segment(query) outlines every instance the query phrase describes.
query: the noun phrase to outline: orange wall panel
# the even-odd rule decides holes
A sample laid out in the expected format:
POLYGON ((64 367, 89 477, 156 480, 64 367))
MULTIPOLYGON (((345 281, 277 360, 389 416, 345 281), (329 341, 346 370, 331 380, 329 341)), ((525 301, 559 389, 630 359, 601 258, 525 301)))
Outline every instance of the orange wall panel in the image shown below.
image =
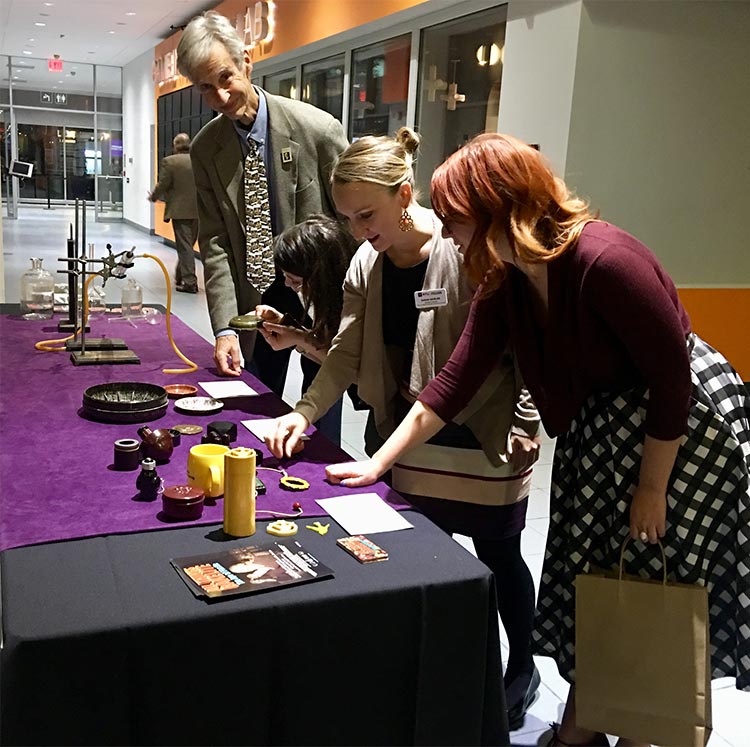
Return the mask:
POLYGON ((679 288, 678 293, 690 317, 693 330, 726 357, 745 381, 750 381, 750 288, 719 289, 705 288, 679 288))
MULTIPOLYGON (((408 8, 422 4, 427 0, 344 0, 338 3, 331 0, 275 0, 275 19, 274 34, 271 41, 254 50, 253 59, 257 62, 348 30, 408 8)), ((254 4, 254 0, 227 0, 214 6, 215 10, 234 21, 237 15, 244 15, 245 10, 254 4)), ((191 84, 185 77, 179 77, 160 86, 155 85, 155 100, 161 95, 173 92, 191 84)), ((177 32, 156 46, 154 53, 155 60, 176 49, 182 32, 177 32)), ((158 211, 155 215, 155 234, 170 239, 173 235, 171 227, 163 222, 158 211)), ((159 151, 155 144, 155 152, 159 151)))

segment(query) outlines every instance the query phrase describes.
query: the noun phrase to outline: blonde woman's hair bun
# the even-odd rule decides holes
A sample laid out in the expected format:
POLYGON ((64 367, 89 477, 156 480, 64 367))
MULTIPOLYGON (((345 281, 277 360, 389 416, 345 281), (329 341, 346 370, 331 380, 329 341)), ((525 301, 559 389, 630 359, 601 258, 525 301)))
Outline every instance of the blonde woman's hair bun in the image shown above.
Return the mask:
POLYGON ((421 136, 411 128, 403 126, 397 131, 394 139, 400 144, 409 155, 414 155, 418 149, 421 141, 421 136))

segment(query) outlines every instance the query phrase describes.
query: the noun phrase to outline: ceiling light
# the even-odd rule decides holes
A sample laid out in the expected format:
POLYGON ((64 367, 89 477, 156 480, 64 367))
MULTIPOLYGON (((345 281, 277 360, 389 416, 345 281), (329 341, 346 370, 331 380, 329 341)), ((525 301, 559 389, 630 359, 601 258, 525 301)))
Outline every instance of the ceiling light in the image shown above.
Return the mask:
POLYGON ((22 53, 26 55, 31 55, 33 54, 32 51, 27 50, 23 50, 22 53))
POLYGON ((125 16, 134 16, 137 14, 134 12, 130 11, 125 13, 125 16))
POLYGON ((52 2, 44 2, 43 4, 47 7, 53 7, 54 5, 54 3, 52 2))
POLYGON ((46 25, 46 23, 42 22, 35 22, 34 25, 38 27, 45 27, 46 25))
POLYGON ((115 34, 115 31, 113 30, 109 30, 108 33, 111 34, 115 34))

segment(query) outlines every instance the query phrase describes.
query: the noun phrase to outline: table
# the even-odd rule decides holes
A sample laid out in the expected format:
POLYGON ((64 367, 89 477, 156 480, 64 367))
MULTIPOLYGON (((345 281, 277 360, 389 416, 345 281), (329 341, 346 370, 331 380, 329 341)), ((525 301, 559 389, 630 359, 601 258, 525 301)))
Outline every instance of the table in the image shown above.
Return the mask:
MULTIPOLYGON (((270 540, 261 521, 254 538, 228 539, 217 524, 146 527, 130 526, 126 534, 87 525, 80 539, 42 537, 45 526, 56 522, 52 514, 37 522, 33 542, 22 541, 15 530, 3 533, 7 548, 1 553, 2 647, 0 654, 0 741, 4 744, 447 744, 500 744, 508 742, 494 583, 490 570, 415 510, 403 513, 415 528, 372 536, 391 554, 386 562, 362 565, 334 544, 345 533, 335 522, 324 537, 302 528, 298 540, 336 575, 331 579, 213 602, 196 599, 168 563, 171 559, 270 540)), ((52 495, 39 468, 25 475, 28 496, 52 495)), ((13 489, 12 461, 3 463, 3 515, 13 489)), ((330 455, 339 453, 319 435, 320 462, 309 469, 322 470, 330 455)), ((71 375, 61 353, 46 373, 47 378, 71 375)), ((101 465, 93 460, 69 485, 100 475, 101 465)), ((80 508, 95 499, 90 491, 65 497, 80 508)), ((62 388, 56 395, 65 402, 79 398, 81 386, 73 394, 62 388)), ((89 432, 103 425, 90 423, 79 434, 97 449, 89 432)), ((8 426, 7 390, 2 388, 2 423, 8 426)), ((7 366, 6 331, 3 326, 0 348, 7 366)), ((55 451, 44 451, 56 476, 55 451)), ((11 445, 10 451, 20 459, 29 455, 11 445)), ((85 378, 91 369, 72 369, 85 378)), ((110 426, 105 443, 120 426, 110 426)), ((269 395, 265 405, 279 408, 269 395)))
MULTIPOLYGON (((188 374, 164 374, 162 368, 185 368, 185 364, 175 355, 168 341, 163 316, 158 324, 112 322, 101 318, 92 320, 90 338, 105 335, 122 338, 141 358, 141 365, 109 365, 73 366, 67 353, 47 353, 34 350, 35 341, 58 337, 55 320, 29 322, 7 312, 14 307, 0 307, 0 431, 3 447, 0 451, 0 472, 3 488, 0 521, 0 550, 30 544, 123 532, 170 528, 175 524, 161 513, 161 501, 139 502, 135 482, 138 472, 113 471, 114 440, 139 437, 136 430, 142 425, 92 422, 81 415, 83 392, 94 384, 121 381, 136 381, 163 385, 174 382, 193 384, 219 380, 212 357, 213 347, 178 319, 172 316, 173 335, 179 349, 199 366, 196 372, 188 374)), ((315 499, 332 495, 330 486, 325 480, 325 465, 351 459, 315 430, 303 453, 280 464, 269 458, 263 466, 284 467, 291 474, 310 481, 310 490, 292 493, 281 488, 277 472, 259 472, 268 492, 258 498, 258 509, 291 513, 293 503, 299 500, 307 517, 323 514, 315 499)), ((237 423, 238 439, 232 446, 249 446, 270 453, 240 422, 247 419, 277 417, 291 408, 246 371, 241 377, 259 396, 228 398, 222 411, 211 415, 180 414, 170 399, 166 414, 148 423, 149 428, 168 427, 182 423, 195 423, 204 427, 214 419, 237 423)), ((188 449, 201 442, 201 435, 184 435, 168 463, 156 467, 166 486, 185 483, 188 449)), ((223 522, 223 501, 208 500, 200 524, 223 522)), ((382 484, 356 492, 376 492, 395 508, 408 506, 396 492, 382 484)))

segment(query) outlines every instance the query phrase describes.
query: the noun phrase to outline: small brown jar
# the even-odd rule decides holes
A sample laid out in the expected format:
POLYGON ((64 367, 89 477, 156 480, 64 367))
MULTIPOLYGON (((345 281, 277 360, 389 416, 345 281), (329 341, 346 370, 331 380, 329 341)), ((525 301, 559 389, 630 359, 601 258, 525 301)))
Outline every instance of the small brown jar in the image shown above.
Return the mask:
POLYGON ((122 471, 133 471, 138 469, 141 460, 140 443, 134 439, 119 439, 114 442, 114 456, 113 465, 115 470, 122 471))

